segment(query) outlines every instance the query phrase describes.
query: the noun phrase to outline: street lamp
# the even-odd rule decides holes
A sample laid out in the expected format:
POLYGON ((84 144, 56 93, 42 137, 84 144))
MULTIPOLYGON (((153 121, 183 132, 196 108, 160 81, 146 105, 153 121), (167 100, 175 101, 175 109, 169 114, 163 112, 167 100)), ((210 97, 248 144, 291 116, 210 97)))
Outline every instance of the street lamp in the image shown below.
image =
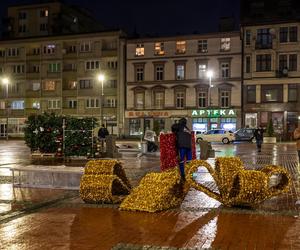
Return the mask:
POLYGON ((105 77, 104 74, 99 74, 97 78, 98 78, 98 80, 101 84, 101 89, 100 104, 100 125, 103 124, 103 95, 104 97, 103 89, 103 85, 105 77))
POLYGON ((208 107, 211 107, 211 89, 213 86, 211 82, 213 75, 213 71, 209 70, 208 72, 207 70, 207 77, 209 78, 209 82, 208 95, 208 107))
POLYGON ((6 140, 8 140, 8 120, 9 116, 8 105, 8 91, 9 79, 7 77, 3 77, 5 78, 2 78, 2 82, 5 86, 6 84, 6 100, 5 104, 6 108, 6 140))

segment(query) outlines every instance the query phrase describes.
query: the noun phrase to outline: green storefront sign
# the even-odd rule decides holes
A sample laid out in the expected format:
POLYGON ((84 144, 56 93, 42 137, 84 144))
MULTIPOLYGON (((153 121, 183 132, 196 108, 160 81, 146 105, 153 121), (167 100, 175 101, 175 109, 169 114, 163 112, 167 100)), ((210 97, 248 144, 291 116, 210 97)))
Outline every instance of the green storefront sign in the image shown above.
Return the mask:
POLYGON ((237 110, 231 109, 202 109, 198 110, 192 110, 192 117, 235 117, 237 116, 236 111, 237 110))

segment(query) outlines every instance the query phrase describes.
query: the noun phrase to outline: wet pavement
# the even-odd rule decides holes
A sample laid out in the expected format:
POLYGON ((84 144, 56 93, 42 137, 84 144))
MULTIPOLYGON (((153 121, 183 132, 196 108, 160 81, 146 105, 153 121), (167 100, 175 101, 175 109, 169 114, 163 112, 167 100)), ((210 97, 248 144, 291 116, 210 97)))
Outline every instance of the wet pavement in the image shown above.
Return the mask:
MULTIPOLYGON (((148 249, 175 249, 179 248, 202 249, 208 248, 217 249, 300 249, 300 219, 299 215, 300 207, 299 167, 297 163, 296 149, 294 143, 264 144, 261 153, 256 152, 255 144, 247 143, 225 145, 219 144, 212 144, 217 156, 228 156, 237 155, 241 157, 247 169, 257 169, 266 164, 278 164, 286 168, 292 176, 293 181, 289 192, 269 200, 252 209, 244 209, 238 208, 232 209, 224 208, 221 204, 202 193, 191 189, 180 208, 154 214, 119 211, 116 205, 94 205, 84 204, 78 196, 78 192, 52 189, 20 188, 12 188, 10 181, 10 172, 8 167, 31 164, 30 153, 22 141, 0 141, 0 174, 1 178, 0 191, 0 249, 148 249)), ((124 154, 121 159, 127 175, 132 184, 136 186, 145 174, 152 171, 159 171, 159 158, 157 154, 150 154, 136 157, 132 154, 124 154)), ((206 182, 213 189, 214 184, 211 178, 207 175, 206 182)))

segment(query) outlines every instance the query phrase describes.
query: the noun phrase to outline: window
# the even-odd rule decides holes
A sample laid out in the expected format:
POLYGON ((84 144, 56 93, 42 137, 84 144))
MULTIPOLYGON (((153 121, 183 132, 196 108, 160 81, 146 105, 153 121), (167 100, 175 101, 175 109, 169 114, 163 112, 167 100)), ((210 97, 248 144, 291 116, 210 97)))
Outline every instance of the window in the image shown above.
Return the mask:
POLYGON ((293 42, 297 42, 298 40, 298 30, 296 26, 291 26, 293 27, 280 27, 280 35, 279 40, 280 38, 280 43, 293 42))
POLYGON ((164 43, 162 42, 158 42, 156 43, 155 44, 154 51, 155 55, 163 55, 165 54, 164 47, 164 43))
POLYGON ((135 65, 135 77, 136 79, 134 80, 139 81, 144 81, 144 65, 135 65))
POLYGON ((88 79, 83 79, 85 80, 81 80, 79 81, 80 89, 88 89, 92 88, 92 80, 88 79))
POLYGON ((156 81, 160 81, 164 80, 164 65, 155 65, 155 79, 156 81))
POLYGON ((140 119, 129 119, 129 131, 131 132, 129 132, 131 136, 140 136, 141 134, 140 135, 141 129, 141 123, 140 119))
POLYGON ((220 93, 220 102, 221 108, 226 108, 230 107, 230 95, 231 91, 229 90, 221 90, 220 93))
POLYGON ((54 91, 56 86, 55 81, 45 81, 44 84, 44 86, 43 90, 50 91, 54 91))
POLYGON ((68 100, 68 108, 74 109, 77 108, 77 100, 68 100))
POLYGON ((290 71, 297 71, 297 54, 292 54, 288 55, 286 54, 283 54, 279 55, 279 70, 282 71, 284 69, 288 69, 290 71))
POLYGON ((298 93, 297 86, 296 84, 289 84, 288 87, 288 102, 297 102, 298 98, 296 97, 298 97, 298 93))
POLYGON ((144 107, 144 92, 136 92, 135 95, 135 108, 138 109, 143 109, 144 107))
POLYGON ((6 109, 6 102, 4 101, 0 101, 0 109, 3 109, 1 110, 6 109))
POLYGON ((25 33, 27 29, 26 24, 20 24, 18 28, 18 32, 21 33, 25 33))
POLYGON ((0 57, 5 57, 5 51, 6 50, 2 49, 0 51, 0 57))
POLYGON ((19 55, 19 48, 9 48, 8 50, 8 54, 7 52, 8 57, 14 57, 19 55))
POLYGON ((138 56, 144 56, 144 51, 145 53, 144 48, 144 44, 136 44, 135 55, 138 56))
POLYGON ((183 64, 176 64, 176 80, 184 80, 185 78, 185 65, 183 64))
POLYGON ((55 52, 55 48, 57 47, 53 44, 47 44, 49 45, 45 45, 43 48, 43 53, 46 54, 54 54, 55 52))
POLYGON ((198 40, 198 53, 207 53, 208 51, 208 44, 207 40, 198 40))
POLYGON ((85 65, 86 70, 91 70, 100 69, 100 61, 87 61, 85 65))
POLYGON ((230 67, 228 62, 222 62, 221 65, 221 76, 224 80, 225 79, 230 77, 230 67))
POLYGON ((21 101, 12 101, 11 104, 11 109, 16 110, 20 110, 24 109, 24 100, 19 100, 21 101))
POLYGON ((100 103, 98 98, 90 98, 86 100, 86 108, 96 108, 100 107, 99 105, 100 103))
POLYGON ((283 100, 283 85, 277 84, 279 85, 262 85, 261 88, 261 98, 262 102, 282 102, 283 100))
POLYGON ((176 91, 175 97, 176 99, 176 108, 184 108, 185 98, 185 91, 176 91))
POLYGON ((176 41, 176 53, 179 54, 184 54, 186 51, 186 41, 176 41))
POLYGON ((21 20, 23 20, 27 18, 27 13, 23 11, 22 11, 18 13, 18 18, 21 20))
POLYGON ((41 87, 41 84, 39 82, 35 82, 33 83, 32 84, 32 91, 39 91, 41 87))
POLYGON ((40 68, 39 65, 33 65, 32 68, 32 72, 35 73, 39 73, 40 72, 40 68))
POLYGON ((76 45, 71 45, 67 47, 67 53, 76 53, 77 50, 76 45))
POLYGON ((259 72, 267 71, 271 71, 271 55, 269 54, 264 54, 262 55, 257 55, 256 58, 256 71, 259 72))
POLYGON ((48 9, 44 9, 40 10, 40 17, 48 17, 49 13, 48 9))
POLYGON ((49 63, 48 66, 48 72, 52 73, 56 73, 61 71, 61 64, 59 63, 49 63))
POLYGON ((246 56, 246 71, 245 69, 246 73, 250 73, 251 71, 251 57, 250 56, 246 56))
POLYGON ((69 90, 73 89, 77 89, 77 81, 68 81, 68 89, 71 89, 69 90))
POLYGON ((35 109, 40 109, 40 102, 38 101, 34 101, 32 104, 32 108, 35 109))
POLYGON ((39 55, 40 53, 40 48, 36 47, 38 48, 33 48, 33 55, 39 55))
POLYGON ((91 43, 89 42, 83 42, 81 43, 80 44, 80 52, 90 52, 91 50, 91 43))
POLYGON ((201 79, 202 79, 206 78, 207 67, 207 63, 199 63, 198 66, 198 78, 201 79))
POLYGON ((256 103, 256 85, 248 85, 246 88, 246 93, 247 103, 256 103))
POLYGON ((107 80, 106 83, 107 88, 117 88, 117 80, 107 80))
POLYGON ((60 109, 61 105, 61 101, 58 99, 50 99, 52 100, 48 100, 48 109, 60 109))
POLYGON ((245 35, 245 44, 247 45, 251 45, 251 30, 246 30, 245 35))
POLYGON ((198 107, 201 108, 205 108, 207 105, 207 93, 206 89, 204 92, 204 90, 200 90, 199 92, 198 90, 198 107))
POLYGON ((23 74, 25 71, 25 65, 13 65, 13 73, 16 74, 23 74))
POLYGON ((115 98, 107 98, 106 103, 106 107, 116 107, 117 105, 117 99, 115 98))
POLYGON ((230 38, 221 38, 221 51, 230 51, 230 38))
POLYGON ((155 107, 156 109, 160 109, 164 108, 164 92, 159 91, 155 91, 154 94, 154 101, 155 107))
POLYGON ((107 63, 107 67, 110 69, 117 69, 118 64, 117 61, 108 61, 107 63))
POLYGON ((41 23, 40 26, 40 31, 47 31, 48 29, 48 24, 46 23, 41 23))
POLYGON ((270 33, 270 29, 264 28, 266 29, 258 29, 257 31, 256 48, 261 49, 265 49, 272 48, 272 37, 270 33))
POLYGON ((9 92, 14 93, 18 93, 19 91, 19 84, 17 83, 11 83, 13 84, 9 84, 9 92))

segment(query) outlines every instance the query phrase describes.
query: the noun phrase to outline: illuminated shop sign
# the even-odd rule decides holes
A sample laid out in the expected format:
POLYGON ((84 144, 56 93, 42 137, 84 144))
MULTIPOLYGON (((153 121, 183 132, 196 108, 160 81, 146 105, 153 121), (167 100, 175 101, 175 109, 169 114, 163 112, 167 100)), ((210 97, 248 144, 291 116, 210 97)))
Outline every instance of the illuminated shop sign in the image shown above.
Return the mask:
POLYGON ((126 117, 132 118, 141 117, 169 117, 169 112, 165 111, 128 111, 130 112, 126 112, 126 117))
POLYGON ((192 110, 192 116, 199 117, 236 117, 236 111, 233 109, 202 109, 200 110, 192 110))

